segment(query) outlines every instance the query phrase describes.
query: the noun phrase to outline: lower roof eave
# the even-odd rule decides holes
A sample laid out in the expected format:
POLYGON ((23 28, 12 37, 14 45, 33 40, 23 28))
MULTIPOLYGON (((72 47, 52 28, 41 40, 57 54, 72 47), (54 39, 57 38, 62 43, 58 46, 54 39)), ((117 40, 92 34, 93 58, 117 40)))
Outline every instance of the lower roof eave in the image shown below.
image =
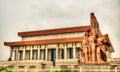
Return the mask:
POLYGON ((23 45, 27 45, 38 44, 42 44, 55 43, 59 43, 72 42, 82 41, 83 39, 83 37, 75 37, 71 38, 65 38, 53 39, 39 40, 34 40, 28 41, 24 41, 10 42, 4 42, 4 45, 7 46, 14 46, 23 45))

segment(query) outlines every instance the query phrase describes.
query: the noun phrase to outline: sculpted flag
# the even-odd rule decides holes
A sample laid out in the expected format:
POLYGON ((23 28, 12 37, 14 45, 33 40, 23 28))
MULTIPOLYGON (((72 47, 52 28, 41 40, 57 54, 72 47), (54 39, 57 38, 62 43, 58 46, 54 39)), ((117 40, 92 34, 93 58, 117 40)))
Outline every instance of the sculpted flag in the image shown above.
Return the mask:
POLYGON ((95 28, 95 33, 98 34, 102 34, 99 28, 99 24, 95 16, 94 17, 94 13, 91 13, 90 16, 91 21, 90 19, 91 23, 91 25, 94 30, 95 28))

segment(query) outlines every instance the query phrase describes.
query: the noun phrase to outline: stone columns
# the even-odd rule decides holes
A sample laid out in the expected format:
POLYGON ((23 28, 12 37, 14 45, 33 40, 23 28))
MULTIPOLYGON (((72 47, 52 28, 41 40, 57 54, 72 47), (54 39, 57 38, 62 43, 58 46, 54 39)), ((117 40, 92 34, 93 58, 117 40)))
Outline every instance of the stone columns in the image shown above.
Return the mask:
POLYGON ((51 61, 51 50, 48 50, 49 54, 48 53, 49 57, 48 58, 50 59, 47 59, 51 61))
POLYGON ((56 49, 56 59, 58 59, 58 46, 56 49))
POLYGON ((16 49, 16 60, 18 60, 18 46, 16 49))
POLYGON ((32 60, 32 56, 33 50, 32 46, 30 46, 30 60, 32 60))
POLYGON ((73 43, 73 59, 77 58, 76 57, 76 50, 75 43, 73 43))
POLYGON ((61 60, 62 58, 62 51, 63 50, 59 49, 60 57, 61 60))
POLYGON ((25 60, 25 46, 23 46, 23 60, 25 60))
POLYGON ((38 61, 40 58, 40 45, 38 45, 38 61))
POLYGON ((48 56, 47 58, 48 52, 48 48, 46 44, 45 55, 45 60, 47 60, 48 56))
POLYGON ((64 47, 65 52, 64 50, 65 54, 65 59, 67 59, 67 47, 65 42, 65 49, 64 47))
POLYGON ((12 61, 13 52, 13 48, 11 46, 10 51, 10 57, 12 61))
POLYGON ((14 60, 16 60, 16 52, 15 50, 14 56, 14 60))
POLYGON ((67 59, 70 59, 70 49, 68 48, 66 49, 67 53, 66 51, 67 55, 67 59))

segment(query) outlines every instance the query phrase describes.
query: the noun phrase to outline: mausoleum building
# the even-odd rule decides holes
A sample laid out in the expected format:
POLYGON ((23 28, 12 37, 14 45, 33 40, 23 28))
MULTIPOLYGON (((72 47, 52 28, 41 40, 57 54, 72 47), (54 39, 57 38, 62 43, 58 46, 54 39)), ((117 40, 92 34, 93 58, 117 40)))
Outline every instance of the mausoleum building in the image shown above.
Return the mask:
MULTIPOLYGON (((18 36, 22 37, 21 38, 21 41, 8 42, 4 42, 4 45, 10 47, 10 61, 6 61, 0 62, 0 65, 9 65, 14 64, 13 67, 14 68, 49 68, 52 66, 59 67, 64 66, 71 67, 75 67, 80 64, 79 61, 81 57, 80 53, 82 44, 82 42, 84 39, 86 31, 88 31, 92 29, 90 28, 97 27, 99 26, 95 26, 91 24, 90 25, 84 26, 70 27, 64 28, 50 29, 44 30, 28 31, 22 32, 18 32, 18 36)), ((102 34, 103 37, 107 39, 110 44, 111 45, 107 48, 108 50, 106 52, 106 60, 108 63, 112 60, 114 60, 111 57, 111 53, 115 51, 114 50, 109 38, 108 34, 102 34)), ((95 17, 92 12, 92 14, 90 16, 91 23, 96 23, 97 21, 95 17)), ((100 30, 99 31, 101 34, 100 30)))

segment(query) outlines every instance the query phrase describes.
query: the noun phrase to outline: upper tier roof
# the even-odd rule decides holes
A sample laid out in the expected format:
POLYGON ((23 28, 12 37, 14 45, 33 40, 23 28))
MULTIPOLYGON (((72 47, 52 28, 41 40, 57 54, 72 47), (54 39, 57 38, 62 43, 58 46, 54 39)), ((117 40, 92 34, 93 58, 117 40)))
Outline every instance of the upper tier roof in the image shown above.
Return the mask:
POLYGON ((4 42, 4 45, 9 46, 13 46, 22 45, 26 45, 39 44, 52 43, 56 43, 65 42, 69 42, 78 41, 82 41, 83 39, 83 37, 74 37, 72 38, 64 38, 52 39, 38 40, 24 41, 10 42, 4 42))
POLYGON ((89 25, 87 26, 79 26, 75 27, 61 28, 54 29, 42 30, 30 31, 22 32, 18 32, 18 36, 28 36, 37 35, 44 34, 48 34, 61 33, 69 32, 82 31, 88 30, 92 27, 89 25))

